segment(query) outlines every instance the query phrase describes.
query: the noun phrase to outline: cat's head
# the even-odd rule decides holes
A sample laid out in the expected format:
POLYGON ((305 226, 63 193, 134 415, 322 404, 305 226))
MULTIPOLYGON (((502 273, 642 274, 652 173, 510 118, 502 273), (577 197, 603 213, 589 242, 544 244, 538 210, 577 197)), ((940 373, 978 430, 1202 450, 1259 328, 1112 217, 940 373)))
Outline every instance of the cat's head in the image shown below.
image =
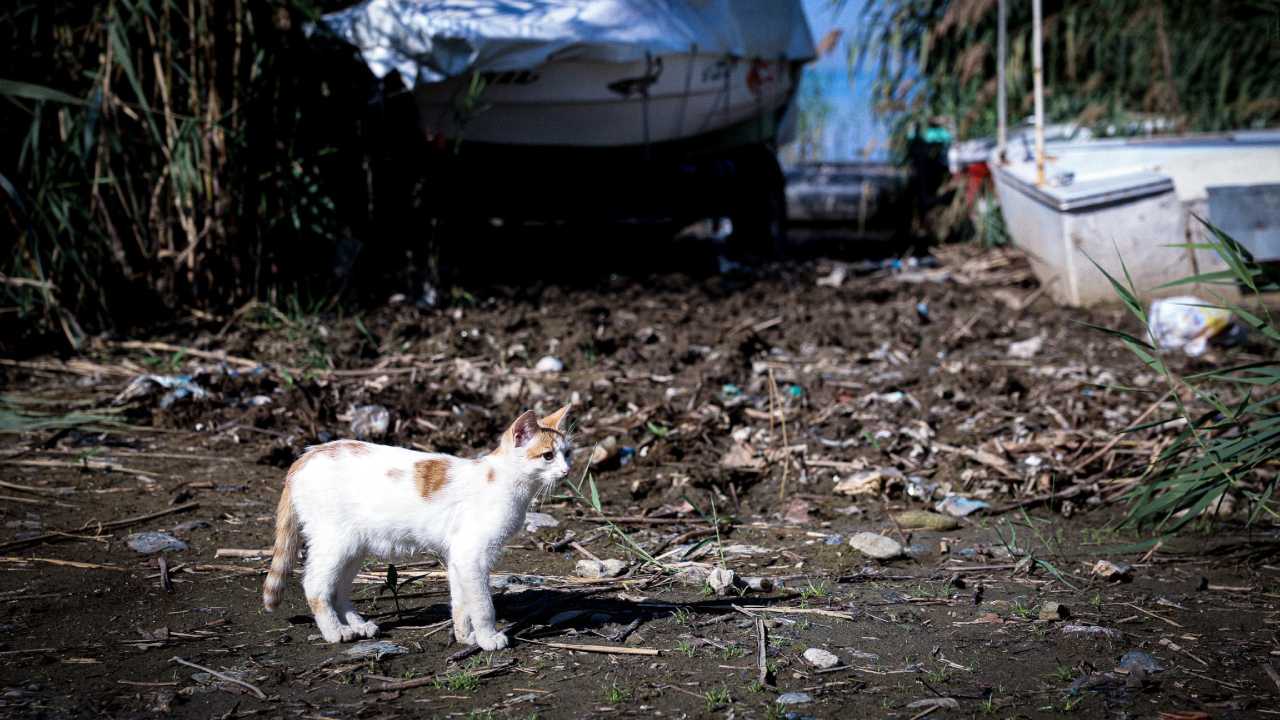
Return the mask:
POLYGON ((567 433, 567 416, 570 406, 566 405, 549 415, 539 419, 533 411, 527 411, 515 420, 502 436, 499 452, 505 454, 521 471, 521 475, 537 488, 550 487, 567 475, 569 470, 571 445, 567 433))

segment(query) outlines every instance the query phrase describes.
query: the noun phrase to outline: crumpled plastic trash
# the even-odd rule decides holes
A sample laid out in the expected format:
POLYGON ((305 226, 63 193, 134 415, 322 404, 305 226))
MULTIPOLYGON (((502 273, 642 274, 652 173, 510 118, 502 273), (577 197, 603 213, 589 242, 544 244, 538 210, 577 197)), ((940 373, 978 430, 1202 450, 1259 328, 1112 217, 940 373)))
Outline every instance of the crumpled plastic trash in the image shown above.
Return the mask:
POLYGON ((355 658, 371 658, 375 660, 380 660, 386 656, 409 654, 408 648, 387 640, 366 640, 357 643, 345 651, 345 655, 355 658))
POLYGON ((1166 349, 1180 349, 1190 357, 1200 356, 1207 350, 1211 341, 1218 345, 1229 345, 1242 340, 1247 331, 1243 326, 1235 322, 1230 311, 1193 296, 1179 296, 1154 301, 1149 309, 1148 316, 1150 337, 1157 346, 1166 349))
POLYGON ((193 381, 190 375, 169 375, 143 374, 134 378, 113 400, 113 404, 122 404, 136 399, 148 397, 161 390, 168 390, 159 398, 159 407, 166 410, 178 400, 189 398, 196 400, 208 398, 208 393, 193 381))
POLYGON ((990 508, 990 504, 984 501, 972 499, 957 495, 952 495, 947 497, 934 507, 938 511, 956 517, 965 517, 979 510, 990 508))
POLYGON ((350 427, 353 434, 358 438, 377 438, 386 434, 390 423, 390 412, 386 407, 379 405, 352 406, 350 413, 350 427))

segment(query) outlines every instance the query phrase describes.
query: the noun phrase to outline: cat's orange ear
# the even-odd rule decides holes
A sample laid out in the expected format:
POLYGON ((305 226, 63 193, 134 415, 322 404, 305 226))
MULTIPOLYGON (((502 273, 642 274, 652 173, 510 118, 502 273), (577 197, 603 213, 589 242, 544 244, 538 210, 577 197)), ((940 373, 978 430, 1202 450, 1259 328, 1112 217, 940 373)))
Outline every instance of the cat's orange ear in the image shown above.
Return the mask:
POLYGON ((539 431, 538 421, 535 413, 531 411, 526 411, 515 420, 504 435, 504 440, 509 442, 514 447, 524 447, 539 431))
POLYGON ((571 406, 567 404, 548 416, 542 418, 539 422, 542 427, 550 428, 563 433, 563 426, 566 420, 567 414, 571 406))

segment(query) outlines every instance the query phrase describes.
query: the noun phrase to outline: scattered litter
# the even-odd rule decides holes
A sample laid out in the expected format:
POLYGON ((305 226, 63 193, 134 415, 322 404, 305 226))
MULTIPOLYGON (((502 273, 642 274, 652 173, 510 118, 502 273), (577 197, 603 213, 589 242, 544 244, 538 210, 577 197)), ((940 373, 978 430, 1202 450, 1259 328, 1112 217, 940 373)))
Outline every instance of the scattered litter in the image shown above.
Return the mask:
POLYGON ((886 490, 886 485, 893 482, 903 482, 904 478, 901 472, 892 467, 882 467, 857 472, 846 478, 837 482, 833 490, 835 493, 852 496, 867 495, 878 495, 886 490))
POLYGON ((909 510, 894 515, 894 520, 905 529, 926 529, 940 531, 952 530, 960 527, 960 523, 953 517, 933 512, 918 510, 909 510))
POLYGON ((721 393, 724 398, 729 399, 736 398, 742 395, 742 391, 738 386, 731 383, 727 383, 722 386, 721 393))
POLYGON ((956 517, 965 517, 977 511, 991 508, 990 504, 984 501, 951 494, 935 506, 936 511, 956 517))
POLYGON ((833 534, 825 537, 823 541, 823 545, 840 545, 846 541, 843 536, 839 534, 833 534))
POLYGON ((911 497, 926 501, 931 501, 934 495, 940 488, 940 484, 936 482, 931 482, 922 477, 913 475, 907 477, 907 494, 911 497))
POLYGON ((776 698, 775 702, 780 705, 795 705, 811 703, 813 698, 810 694, 803 692, 788 692, 780 695, 776 698))
POLYGON ((1132 566, 1125 563, 1118 563, 1107 560, 1098 560, 1092 568, 1092 574, 1098 575, 1103 578, 1117 582, 1129 582, 1132 578, 1132 566))
POLYGON ((181 540, 167 533, 159 532, 142 532, 129 535, 127 543, 130 548, 142 554, 152 554, 165 551, 172 551, 177 552, 189 549, 188 544, 181 540))
POLYGON ((526 513, 526 530, 531 533, 536 531, 541 528, 551 528, 558 527, 560 523, 556 518, 546 513, 530 511, 526 513))
POLYGON ((812 665, 820 669, 826 669, 838 666, 841 662, 838 656, 826 650, 817 647, 805 650, 803 654, 804 659, 812 665))
POLYGON ((402 655, 410 653, 407 648, 387 640, 367 640, 356 643, 343 653, 352 658, 363 659, 367 658, 375 660, 379 660, 386 656, 402 655))
POLYGON ((353 435, 358 438, 380 438, 386 433, 390 424, 390 412, 386 407, 379 405, 363 405, 350 407, 350 428, 353 435))
POLYGON ((1030 359, 1039 353, 1043 346, 1044 340, 1044 335, 1038 335, 1027 339, 1011 343, 1008 347, 1008 356, 1013 358, 1022 359, 1030 359))
POLYGON ((775 584, 772 579, 765 577, 747 577, 741 579, 746 588, 754 591, 767 593, 773 591, 775 584))
POLYGON ((726 595, 728 591, 734 587, 736 576, 735 572, 729 569, 717 567, 709 572, 706 579, 707 585, 718 595, 726 595))
POLYGON ((1085 637, 1112 640, 1120 640, 1122 636, 1121 632, 1113 629, 1095 625, 1073 624, 1067 624, 1062 626, 1061 631, 1064 635, 1085 637))
POLYGON ((827 275, 817 279, 816 285, 835 288, 841 287, 848 275, 848 268, 843 264, 837 263, 827 275))
POLYGON ((1186 355, 1194 357, 1203 355, 1212 340, 1215 344, 1228 345, 1243 339, 1246 332, 1243 327, 1233 321, 1231 312, 1193 296, 1179 296, 1153 301, 1148 313, 1150 336, 1155 344, 1164 349, 1182 349, 1186 355))
POLYGON ((1047 621, 1055 621, 1067 618, 1070 614, 1067 606, 1055 601, 1047 601, 1041 605, 1038 616, 1040 620, 1047 621))
POLYGON ((877 559, 889 559, 901 556, 904 551, 902 545, 893 539, 872 532, 862 532, 853 536, 849 541, 850 546, 868 556, 877 559))
POLYGON ((616 436, 609 435, 593 447, 590 463, 593 467, 617 458, 620 450, 616 436))
POLYGON ((259 394, 251 397, 247 400, 247 405, 254 407, 261 407, 272 403, 272 398, 266 395, 259 394))
POLYGON ((619 576, 626 570, 627 565, 624 561, 616 559, 596 560, 584 559, 578 561, 575 566, 575 574, 580 577, 587 578, 607 578, 619 576))
POLYGON ((143 374, 134 378, 113 400, 113 404, 122 404, 137 399, 149 397, 160 390, 168 390, 159 398, 158 406, 164 410, 170 407, 178 400, 189 398, 196 400, 204 400, 209 394, 188 375, 169 375, 143 374))
POLYGON ((1163 671, 1164 669, 1157 659, 1147 653, 1140 650, 1135 649, 1127 652, 1122 656, 1119 665, 1120 669, 1128 671, 1140 670, 1147 673, 1154 673, 1163 671))
POLYGON ((558 358, 548 355, 538 360, 534 368, 536 372, 549 373, 561 373, 564 369, 564 363, 558 358))

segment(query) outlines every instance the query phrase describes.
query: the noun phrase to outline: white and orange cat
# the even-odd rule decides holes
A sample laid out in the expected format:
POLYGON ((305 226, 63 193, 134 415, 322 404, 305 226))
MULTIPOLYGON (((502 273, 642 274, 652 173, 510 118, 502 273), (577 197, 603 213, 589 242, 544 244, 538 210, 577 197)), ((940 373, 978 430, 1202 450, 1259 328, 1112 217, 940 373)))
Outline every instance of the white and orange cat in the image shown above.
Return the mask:
POLYGON ((273 561, 263 589, 263 604, 269 612, 277 606, 295 557, 300 533, 308 541, 302 587, 324 640, 335 643, 378 634, 378 626, 357 613, 350 599, 351 584, 367 554, 390 560, 423 550, 437 554, 447 565, 454 634, 458 641, 493 651, 507 646, 508 639, 496 629, 488 575, 505 542, 522 524, 533 496, 546 492, 568 473, 570 448, 565 432, 568 405, 543 418, 526 411, 503 433, 498 449, 475 460, 354 441, 337 441, 309 448, 290 468, 278 506, 273 561))

